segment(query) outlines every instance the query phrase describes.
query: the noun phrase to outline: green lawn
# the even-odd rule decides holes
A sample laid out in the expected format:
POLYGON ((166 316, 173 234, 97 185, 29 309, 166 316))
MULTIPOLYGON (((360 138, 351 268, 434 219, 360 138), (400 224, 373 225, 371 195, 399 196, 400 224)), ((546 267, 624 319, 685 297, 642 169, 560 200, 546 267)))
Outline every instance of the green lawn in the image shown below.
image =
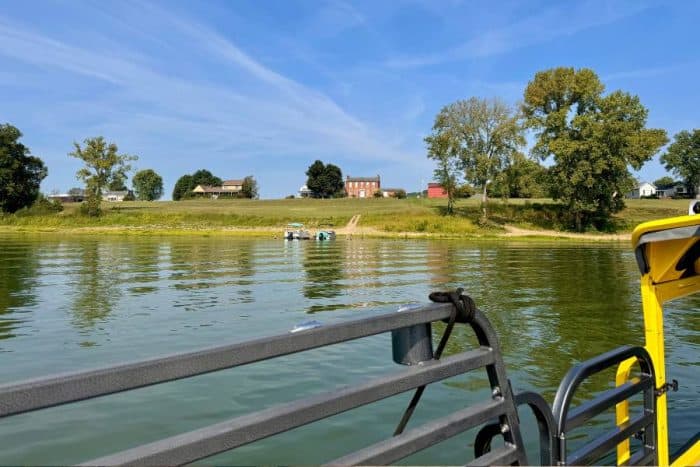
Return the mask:
MULTIPOLYGON (((485 223, 481 221, 480 199, 476 198, 457 201, 455 216, 443 216, 446 201, 439 199, 383 199, 337 199, 329 200, 307 199, 275 200, 197 200, 184 201, 103 203, 104 215, 99 218, 91 218, 80 215, 77 204, 67 204, 62 213, 35 215, 28 212, 0 217, 0 225, 11 226, 24 230, 57 230, 86 227, 135 228, 155 230, 214 230, 224 228, 281 228, 289 222, 301 222, 312 228, 326 224, 343 228, 354 214, 361 214, 360 225, 391 233, 406 232, 448 234, 490 233, 498 232, 504 223, 528 228, 561 229, 556 217, 558 206, 549 199, 527 200, 511 199, 506 203, 502 200, 492 200, 489 205, 489 220, 485 223)), ((628 232, 637 224, 647 220, 684 214, 687 210, 688 200, 627 200, 627 208, 616 216, 610 229, 619 232, 628 232)))

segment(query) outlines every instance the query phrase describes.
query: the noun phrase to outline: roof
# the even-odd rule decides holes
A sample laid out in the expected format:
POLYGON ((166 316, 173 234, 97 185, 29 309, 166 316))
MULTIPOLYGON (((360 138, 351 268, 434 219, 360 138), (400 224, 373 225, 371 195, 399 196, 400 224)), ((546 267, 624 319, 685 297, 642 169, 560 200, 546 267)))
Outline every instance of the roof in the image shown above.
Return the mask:
POLYGON ((655 188, 657 187, 653 184, 654 183, 643 181, 642 181, 638 183, 638 186, 647 185, 649 185, 655 188))
POLYGON ((110 196, 108 195, 117 196, 126 196, 128 193, 128 191, 105 191, 103 194, 103 196, 110 196))
POLYGON ((233 180, 227 180, 223 181, 222 186, 229 186, 233 185, 236 186, 241 185, 243 184, 243 180, 231 179, 233 180))
POLYGON ((218 187, 203 185, 198 185, 192 190, 194 191, 198 189, 196 188, 201 188, 202 192, 207 193, 218 193, 224 191, 220 188, 222 187, 218 187))
POLYGON ((382 188, 382 191, 398 191, 402 190, 406 191, 402 188, 382 188))
POLYGON ((442 188, 442 185, 440 183, 432 182, 430 183, 428 183, 428 188, 442 188))
POLYGON ((347 176, 346 180, 348 181, 357 182, 355 181, 362 182, 369 182, 373 181, 380 182, 380 178, 378 174, 377 176, 373 177, 353 177, 347 176))

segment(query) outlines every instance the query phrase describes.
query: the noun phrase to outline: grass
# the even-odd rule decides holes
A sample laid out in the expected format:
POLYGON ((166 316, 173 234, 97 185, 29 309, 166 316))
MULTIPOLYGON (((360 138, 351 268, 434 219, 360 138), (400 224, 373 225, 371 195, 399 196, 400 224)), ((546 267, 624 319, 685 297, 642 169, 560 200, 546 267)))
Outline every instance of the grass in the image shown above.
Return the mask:
MULTIPOLYGON (((489 222, 482 222, 480 200, 475 198, 457 201, 455 216, 444 215, 446 201, 439 199, 338 199, 328 200, 306 199, 278 200, 192 200, 177 202, 141 202, 103 203, 104 215, 96 219, 80 215, 78 204, 66 204, 63 212, 34 215, 26 212, 0 217, 0 231, 112 231, 130 233, 213 233, 235 230, 246 235, 281 230, 288 222, 301 222, 312 229, 326 224, 339 228, 345 226, 352 216, 361 214, 360 227, 371 227, 376 232, 390 234, 412 233, 431 235, 492 235, 501 231, 505 224, 526 228, 562 230, 558 215, 562 208, 548 199, 528 200, 511 199, 506 203, 501 200, 492 200, 489 205, 489 222)), ((614 217, 610 230, 623 233, 631 231, 638 223, 648 220, 684 214, 688 204, 688 200, 627 200, 627 208, 614 217)))

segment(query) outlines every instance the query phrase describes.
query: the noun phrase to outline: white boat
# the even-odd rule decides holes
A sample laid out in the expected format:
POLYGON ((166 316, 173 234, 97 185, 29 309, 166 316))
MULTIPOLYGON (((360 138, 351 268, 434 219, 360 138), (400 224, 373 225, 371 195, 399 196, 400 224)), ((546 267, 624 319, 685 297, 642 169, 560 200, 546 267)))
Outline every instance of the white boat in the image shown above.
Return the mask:
POLYGON ((309 231, 303 229, 303 224, 299 223, 289 223, 284 233, 284 240, 308 240, 312 238, 309 231))

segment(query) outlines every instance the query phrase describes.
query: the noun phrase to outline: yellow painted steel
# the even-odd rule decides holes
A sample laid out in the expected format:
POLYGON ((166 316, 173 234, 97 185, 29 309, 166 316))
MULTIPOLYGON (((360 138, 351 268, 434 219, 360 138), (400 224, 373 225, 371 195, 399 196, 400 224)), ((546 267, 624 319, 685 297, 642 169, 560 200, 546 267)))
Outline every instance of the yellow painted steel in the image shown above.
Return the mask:
MULTIPOLYGON (((657 389, 663 387, 666 381, 663 317, 662 303, 656 293, 656 289, 649 274, 645 274, 641 280, 641 293, 644 317, 645 337, 645 347, 651 358, 655 372, 655 383, 657 389)), ((657 431, 657 441, 658 463, 662 466, 669 465, 668 427, 667 406, 666 392, 657 398, 656 403, 657 431)))
POLYGON ((697 441, 688 449, 675 460, 671 465, 673 467, 680 467, 700 465, 700 441, 697 441))
MULTIPOLYGON (((616 377, 616 386, 620 386, 629 380, 631 371, 637 361, 636 356, 620 363, 617 370, 616 377)), ((626 439, 617 445, 617 465, 622 465, 628 462, 630 458, 630 439, 626 439)), ((616 423, 619 426, 629 421, 629 402, 625 400, 616 405, 616 423)))
MULTIPOLYGON (((635 249, 639 247, 644 249, 644 256, 648 269, 641 277, 641 294, 644 320, 645 338, 645 348, 649 352, 655 371, 655 388, 665 387, 666 379, 663 316, 663 305, 666 301, 695 293, 700 292, 700 260, 695 260, 692 265, 679 265, 679 262, 700 239, 698 235, 664 240, 657 236, 654 241, 640 245, 646 234, 685 227, 700 226, 700 216, 682 216, 639 224, 632 234, 632 244, 635 249)), ((658 464, 662 466, 668 466, 670 462, 669 453, 668 434, 667 397, 665 392, 656 399, 658 464)), ((680 456, 673 465, 694 465, 700 462, 700 442, 697 442, 680 456)), ((616 384, 620 385, 628 380, 635 360, 631 359, 619 365, 616 377, 616 384)), ((617 445, 617 461, 619 466, 630 459, 630 444, 628 439, 617 445)), ((629 420, 629 405, 626 401, 616 405, 616 421, 619 426, 629 420)))
POLYGON ((642 235, 647 233, 672 229, 682 227, 687 227, 696 225, 700 225, 700 217, 696 215, 686 215, 682 216, 668 218, 646 222, 638 225, 634 230, 631 236, 631 240, 633 247, 636 247, 642 235))

